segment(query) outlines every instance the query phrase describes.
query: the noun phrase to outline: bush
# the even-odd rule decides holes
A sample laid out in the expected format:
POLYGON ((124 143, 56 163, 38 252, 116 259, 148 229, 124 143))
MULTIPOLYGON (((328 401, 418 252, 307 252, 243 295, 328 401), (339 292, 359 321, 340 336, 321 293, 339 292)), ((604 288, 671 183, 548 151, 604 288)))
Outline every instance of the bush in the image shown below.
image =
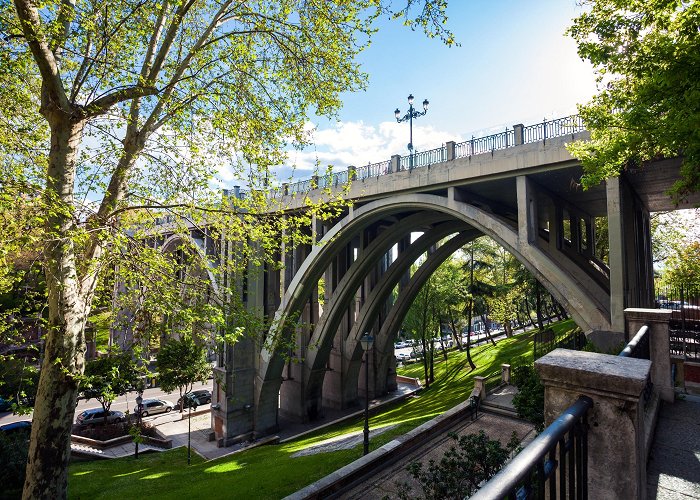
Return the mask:
MULTIPOLYGON (((131 434, 130 429, 136 426, 136 423, 124 422, 96 426, 92 428, 78 426, 74 426, 72 434, 101 441, 106 441, 131 434)), ((149 423, 142 422, 140 436, 158 437, 155 426, 149 423)))
POLYGON ((518 392, 513 399, 513 404, 518 414, 518 416, 527 420, 535 425, 537 432, 541 432, 544 428, 544 388, 533 365, 525 365, 514 368, 512 382, 518 388, 518 392))
MULTIPOLYGON (((439 463, 430 460, 425 470, 421 462, 413 462, 407 468, 412 477, 418 481, 423 491, 421 498, 433 500, 456 499, 460 500, 471 495, 478 490, 481 485, 496 474, 519 446, 519 440, 514 432, 509 442, 504 448, 498 440, 490 440, 483 430, 477 434, 470 434, 459 437, 453 433, 448 434, 457 442, 457 446, 451 446, 445 453, 439 463)), ((410 484, 397 482, 399 499, 417 498, 412 492, 410 484)))
POLYGON ((22 489, 25 478, 25 471, 27 462, 29 443, 29 431, 22 431, 9 434, 0 431, 0 462, 2 465, 0 468, 0 484, 2 487, 0 490, 0 498, 21 498, 22 489))

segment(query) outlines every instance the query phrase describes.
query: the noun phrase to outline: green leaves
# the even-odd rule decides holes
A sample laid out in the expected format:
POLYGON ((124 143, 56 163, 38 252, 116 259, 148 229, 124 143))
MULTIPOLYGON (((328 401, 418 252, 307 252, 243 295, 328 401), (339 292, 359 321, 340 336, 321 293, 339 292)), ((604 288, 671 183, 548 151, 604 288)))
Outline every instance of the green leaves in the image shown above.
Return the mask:
POLYGON ((568 32, 578 43, 580 56, 593 64, 598 74, 599 92, 590 103, 578 107, 587 129, 591 131, 591 141, 574 143, 568 146, 571 153, 582 161, 584 172, 583 185, 589 187, 597 184, 607 177, 618 174, 628 168, 638 167, 661 157, 683 156, 682 178, 673 188, 672 193, 677 203, 686 195, 700 189, 700 101, 700 7, 697 3, 674 0, 647 2, 632 0, 591 0, 583 3, 591 9, 575 19, 568 32))

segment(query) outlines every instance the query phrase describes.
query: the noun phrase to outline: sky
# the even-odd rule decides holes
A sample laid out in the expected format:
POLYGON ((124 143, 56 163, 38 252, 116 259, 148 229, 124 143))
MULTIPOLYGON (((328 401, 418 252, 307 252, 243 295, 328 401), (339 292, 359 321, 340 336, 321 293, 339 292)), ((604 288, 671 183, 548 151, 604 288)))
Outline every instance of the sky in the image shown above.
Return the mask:
MULTIPOLYGON (((385 160, 394 154, 406 155, 409 136, 409 123, 396 123, 393 110, 399 107, 403 116, 408 110, 407 96, 412 93, 419 111, 425 98, 431 102, 428 113, 414 121, 413 143, 417 151, 435 148, 450 140, 458 141, 502 131, 516 123, 527 124, 576 113, 576 103, 585 103, 597 91, 592 66, 577 56, 575 43, 564 32, 581 10, 574 0, 451 0, 448 7, 449 25, 461 47, 446 47, 439 39, 429 39, 420 31, 411 31, 399 22, 383 21, 369 48, 361 54, 359 60, 369 77, 367 91, 342 94, 344 105, 337 122, 321 119, 308 126, 315 129, 313 145, 303 151, 291 151, 288 165, 295 165, 294 177, 310 177, 317 160, 324 167, 330 163, 337 170, 385 160)), ((291 167, 284 167, 277 172, 281 178, 290 176, 291 167)))

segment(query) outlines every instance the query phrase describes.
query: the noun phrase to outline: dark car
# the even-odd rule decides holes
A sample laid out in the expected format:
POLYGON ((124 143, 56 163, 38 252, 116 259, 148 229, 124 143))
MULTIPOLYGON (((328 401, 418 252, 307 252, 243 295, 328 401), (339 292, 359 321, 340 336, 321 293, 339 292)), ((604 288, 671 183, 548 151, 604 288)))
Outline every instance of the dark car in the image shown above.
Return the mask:
POLYGON ((196 409, 198 405, 208 404, 211 403, 211 391, 204 389, 190 392, 185 394, 183 398, 178 398, 177 405, 179 406, 184 398, 183 408, 187 408, 191 407, 194 409, 196 409))
POLYGON ((0 426, 0 432, 6 434, 13 434, 22 432, 31 433, 31 421, 17 421, 0 426))

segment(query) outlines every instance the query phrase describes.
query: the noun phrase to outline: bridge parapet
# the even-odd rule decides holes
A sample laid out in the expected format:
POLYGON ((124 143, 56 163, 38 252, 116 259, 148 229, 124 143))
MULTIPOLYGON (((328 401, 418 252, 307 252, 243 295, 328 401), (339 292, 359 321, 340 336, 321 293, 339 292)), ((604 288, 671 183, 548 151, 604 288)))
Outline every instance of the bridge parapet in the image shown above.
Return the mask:
POLYGON ((317 188, 321 189, 343 185, 355 179, 360 180, 387 175, 402 170, 426 167, 439 163, 509 148, 515 146, 543 141, 555 137, 572 136, 585 130, 582 119, 578 114, 550 120, 527 126, 518 123, 511 129, 507 128, 502 132, 482 137, 476 137, 457 143, 450 141, 440 147, 400 157, 400 161, 395 165, 394 157, 390 160, 372 163, 361 167, 350 167, 346 170, 337 172, 320 177, 318 183, 313 183, 311 179, 300 180, 288 185, 287 192, 281 187, 271 191, 271 196, 276 198, 297 193, 307 192, 317 188))

